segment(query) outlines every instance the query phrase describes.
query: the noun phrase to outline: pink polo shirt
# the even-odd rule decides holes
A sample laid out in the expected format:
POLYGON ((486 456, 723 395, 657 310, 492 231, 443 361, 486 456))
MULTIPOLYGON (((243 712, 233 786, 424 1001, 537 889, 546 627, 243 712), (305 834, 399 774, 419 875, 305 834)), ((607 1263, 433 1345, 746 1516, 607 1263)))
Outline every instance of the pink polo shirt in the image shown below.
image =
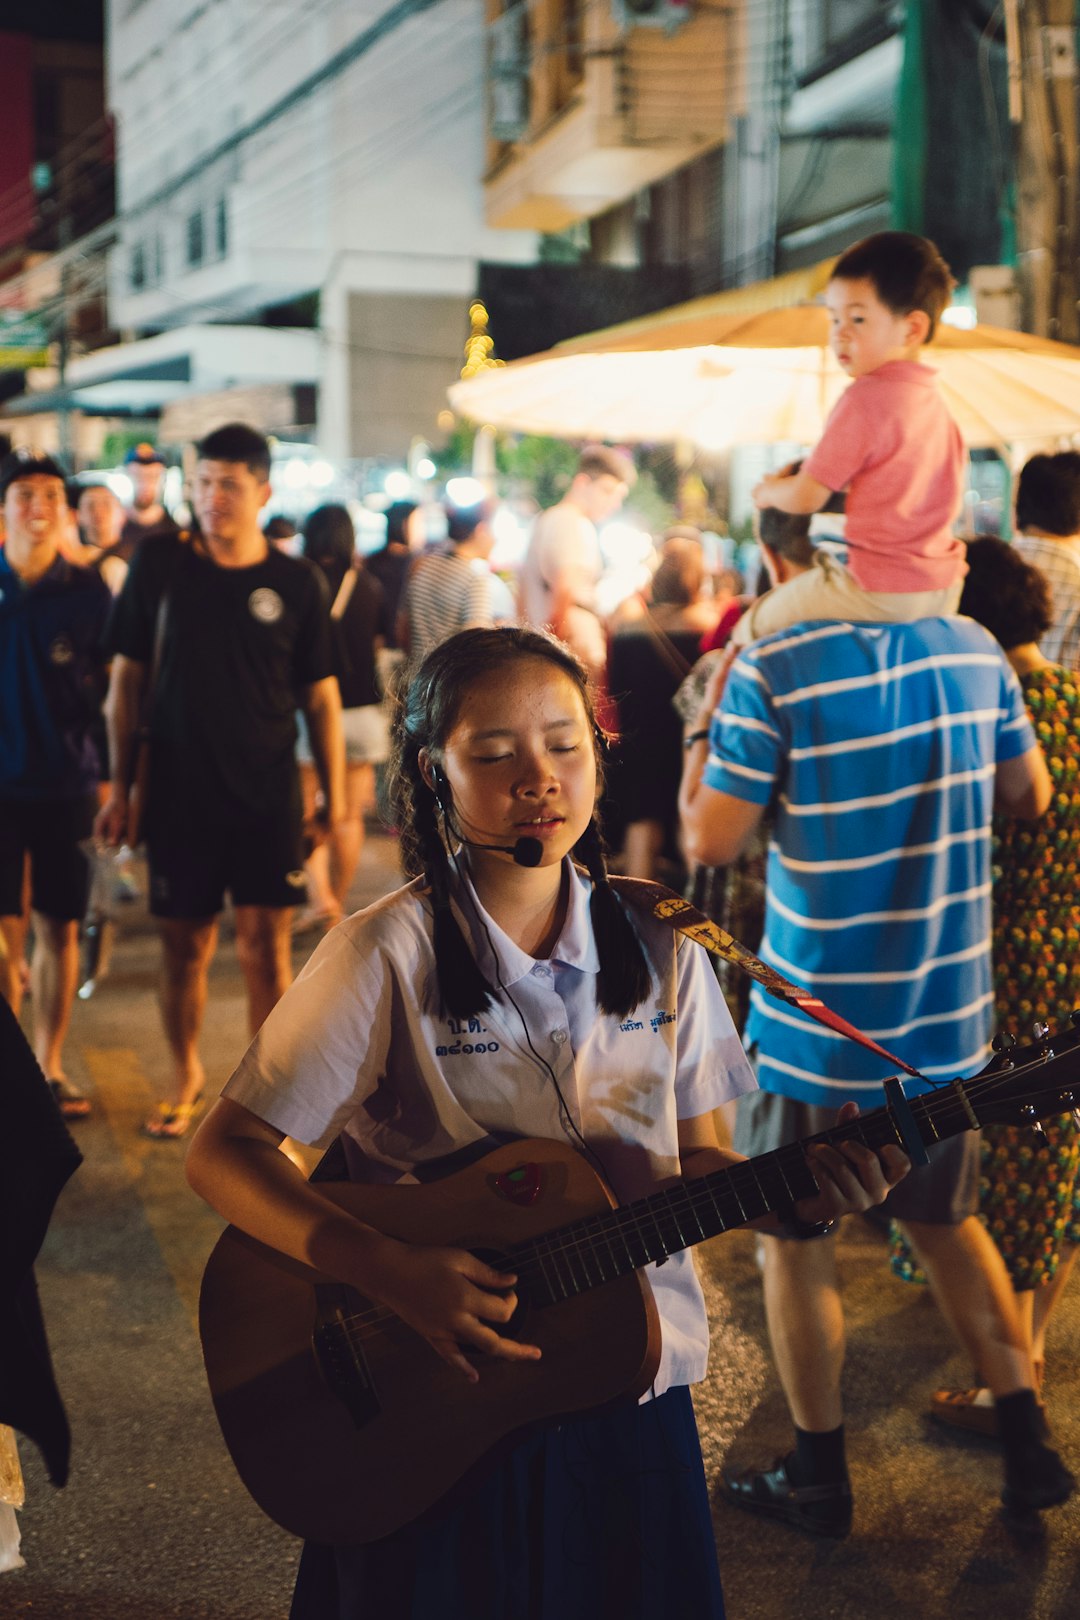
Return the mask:
POLYGON ((935 371, 914 361, 892 361, 854 380, 830 413, 822 438, 803 466, 806 473, 833 491, 846 490, 848 568, 862 589, 886 594, 940 590, 958 582, 966 574, 965 547, 950 528, 960 509, 965 452, 959 431, 939 394, 935 371))

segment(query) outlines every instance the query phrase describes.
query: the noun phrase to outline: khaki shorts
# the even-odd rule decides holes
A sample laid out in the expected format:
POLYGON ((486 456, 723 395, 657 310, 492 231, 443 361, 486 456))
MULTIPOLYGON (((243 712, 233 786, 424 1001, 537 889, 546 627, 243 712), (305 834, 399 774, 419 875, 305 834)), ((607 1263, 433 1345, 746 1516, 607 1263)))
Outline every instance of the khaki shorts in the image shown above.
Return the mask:
POLYGON ((780 630, 814 620, 885 623, 907 622, 957 613, 963 582, 942 589, 911 593, 866 592, 847 568, 821 548, 815 553, 813 566, 757 598, 735 625, 730 641, 740 647, 780 630))
MULTIPOLYGON (((929 1147, 929 1165, 913 1169, 890 1193, 881 1207, 893 1219, 937 1225, 958 1225, 978 1210, 981 1133, 968 1131, 929 1147)), ((835 1127, 837 1109, 798 1102, 777 1094, 761 1091, 739 1097, 733 1145, 736 1151, 754 1157, 835 1127)))

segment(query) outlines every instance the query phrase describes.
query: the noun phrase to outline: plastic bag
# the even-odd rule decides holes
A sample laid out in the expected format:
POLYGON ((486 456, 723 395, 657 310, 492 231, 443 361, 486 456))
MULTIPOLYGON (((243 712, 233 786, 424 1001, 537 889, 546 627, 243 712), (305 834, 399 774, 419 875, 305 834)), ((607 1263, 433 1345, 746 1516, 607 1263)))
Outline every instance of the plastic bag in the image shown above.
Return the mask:
POLYGON ((20 1534, 16 1512, 13 1508, 5 1504, 0 1504, 0 1573, 25 1567, 25 1562, 20 1555, 20 1534))
POLYGON ((0 1503, 15 1508, 20 1508, 24 1505, 25 1497, 24 1483, 20 1465, 14 1432, 10 1427, 0 1425, 0 1503))
POLYGON ((0 1573, 25 1566, 20 1554, 20 1533, 15 1509, 23 1505, 25 1497, 24 1486, 14 1433, 9 1427, 0 1425, 0 1573))

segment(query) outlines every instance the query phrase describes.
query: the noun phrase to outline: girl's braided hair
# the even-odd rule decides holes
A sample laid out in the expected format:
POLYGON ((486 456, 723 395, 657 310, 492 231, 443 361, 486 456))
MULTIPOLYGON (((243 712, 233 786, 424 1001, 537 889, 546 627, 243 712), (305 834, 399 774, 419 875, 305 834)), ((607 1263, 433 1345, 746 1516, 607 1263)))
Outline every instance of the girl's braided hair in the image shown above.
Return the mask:
MULTIPOLYGON (((489 1004, 494 992, 481 971, 451 908, 448 846, 454 836, 423 776, 418 758, 422 749, 435 764, 441 764, 443 746, 454 725, 465 694, 475 681, 528 657, 552 664, 571 679, 580 693, 596 749, 598 777, 602 770, 606 739, 596 720, 586 670, 565 645, 546 633, 522 627, 464 630, 436 646, 415 670, 405 672, 394 688, 393 742, 390 791, 399 829, 402 864, 408 877, 423 876, 429 886, 434 916, 433 941, 440 994, 446 1013, 459 1018, 474 1016, 489 1004)), ((601 1011, 624 1018, 648 997, 652 977, 634 924, 608 879, 599 827, 595 814, 573 851, 592 879, 590 915, 600 963, 597 997, 601 1011)))

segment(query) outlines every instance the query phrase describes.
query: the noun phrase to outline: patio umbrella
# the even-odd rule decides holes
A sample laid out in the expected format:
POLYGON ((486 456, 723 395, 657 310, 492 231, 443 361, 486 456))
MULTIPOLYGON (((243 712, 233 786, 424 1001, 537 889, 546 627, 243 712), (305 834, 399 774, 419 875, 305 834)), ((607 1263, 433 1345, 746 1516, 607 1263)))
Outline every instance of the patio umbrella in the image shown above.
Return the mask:
MULTIPOLYGON (((686 440, 706 449, 753 443, 817 441, 829 410, 848 383, 828 347, 828 313, 821 305, 810 303, 761 311, 732 310, 722 294, 566 342, 546 353, 480 374, 449 389, 452 407, 466 418, 498 427, 570 438, 659 443, 686 440)), ((940 374, 942 393, 969 447, 1003 447, 1054 440, 1080 432, 1080 348, 986 325, 964 329, 942 324, 922 357, 940 374)))

